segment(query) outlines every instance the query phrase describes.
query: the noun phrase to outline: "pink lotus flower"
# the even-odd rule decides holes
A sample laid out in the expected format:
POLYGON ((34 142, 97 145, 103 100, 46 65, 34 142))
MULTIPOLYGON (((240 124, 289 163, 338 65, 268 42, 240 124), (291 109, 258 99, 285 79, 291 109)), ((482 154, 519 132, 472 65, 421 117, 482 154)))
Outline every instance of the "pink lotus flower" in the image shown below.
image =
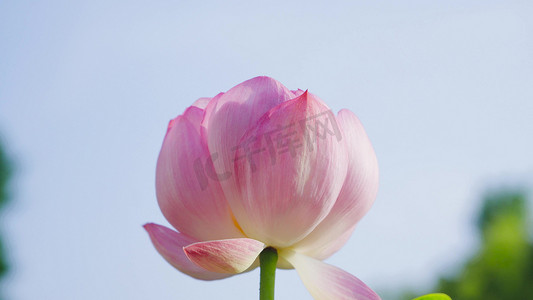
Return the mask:
POLYGON ((348 110, 342 110, 335 116, 319 98, 306 91, 291 91, 272 78, 256 77, 212 98, 200 98, 181 115, 170 121, 157 164, 156 179, 157 199, 164 216, 177 231, 152 223, 144 225, 156 249, 169 263, 184 273, 198 279, 213 280, 227 277, 256 268, 259 254, 267 247, 274 247, 279 253, 278 268, 295 268, 308 290, 315 299, 379 299, 378 295, 353 275, 321 261, 340 249, 349 238, 357 223, 370 208, 376 196, 378 184, 378 167, 374 151, 362 125, 356 116, 348 110))

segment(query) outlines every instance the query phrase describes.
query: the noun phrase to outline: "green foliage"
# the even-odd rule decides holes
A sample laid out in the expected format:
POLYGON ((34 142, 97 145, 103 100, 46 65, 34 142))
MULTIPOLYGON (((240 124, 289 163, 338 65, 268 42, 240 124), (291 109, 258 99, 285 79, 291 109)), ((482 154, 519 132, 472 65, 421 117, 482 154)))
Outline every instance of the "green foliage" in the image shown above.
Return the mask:
MULTIPOLYGON (((466 260, 465 264, 453 275, 441 278, 436 286, 431 289, 448 295, 455 300, 533 300, 533 244, 530 239, 531 235, 530 221, 527 208, 528 200, 524 191, 516 190, 504 190, 486 194, 480 212, 476 221, 481 243, 479 248, 473 256, 466 260)), ((412 291, 407 291, 397 298, 406 300, 415 297, 412 291)), ((446 299, 450 298, 431 298, 432 294, 413 299, 415 300, 446 299)))
POLYGON ((478 228, 481 236, 481 246, 477 253, 469 259, 460 271, 455 276, 440 279, 437 290, 446 293, 456 300, 514 300, 533 299, 533 246, 529 240, 527 205, 525 193, 521 192, 515 192, 503 191, 487 196, 477 221, 478 228))
POLYGON ((412 300, 451 300, 451 299, 448 295, 440 293, 433 293, 435 294, 430 294, 418 297, 412 300))
MULTIPOLYGON (((7 191, 6 187, 8 179, 10 175, 11 171, 6 157, 1 144, 0 145, 0 209, 4 205, 8 198, 7 191)), ((7 263, 5 259, 4 250, 4 246, 0 238, 0 278, 4 276, 7 271, 8 267, 7 263)))
POLYGON ((5 154, 1 144, 0 145, 0 209, 7 200, 7 194, 6 185, 9 177, 11 173, 11 170, 9 165, 5 154))

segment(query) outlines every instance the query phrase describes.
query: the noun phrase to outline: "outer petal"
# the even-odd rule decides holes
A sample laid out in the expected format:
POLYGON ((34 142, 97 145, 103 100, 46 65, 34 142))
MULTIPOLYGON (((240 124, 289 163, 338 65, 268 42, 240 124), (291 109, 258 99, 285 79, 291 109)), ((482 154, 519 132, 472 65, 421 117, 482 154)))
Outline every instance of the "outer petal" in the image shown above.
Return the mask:
POLYGON ((262 242, 247 238, 241 238, 239 239, 232 239, 194 243, 184 248, 185 253, 190 260, 205 269, 214 272, 232 274, 240 273, 248 269, 254 262, 265 246, 262 242))
POLYGON ((229 198, 230 205, 241 227, 247 236, 260 240, 271 246, 286 247, 305 237, 327 214, 333 205, 345 179, 347 164, 345 147, 339 142, 341 138, 334 116, 327 107, 311 94, 305 93, 299 97, 283 103, 266 114, 255 128, 249 131, 242 139, 237 151, 235 165, 235 173, 241 197, 229 198))
POLYGON ((183 247, 196 242, 196 240, 183 234, 179 233, 160 225, 151 223, 144 225, 144 227, 149 235, 152 242, 158 252, 173 266, 182 272, 195 278, 205 280, 212 280, 225 278, 232 275, 211 272, 204 269, 191 262, 186 256, 183 247))
POLYGON ((344 135, 348 153, 349 153, 348 172, 338 199, 326 218, 318 225, 312 233, 293 247, 299 251, 322 260, 337 251, 347 240, 356 223, 363 217, 373 204, 378 190, 378 165, 374 150, 359 119, 352 112, 342 109, 337 118, 344 135))
POLYGON ((195 128, 199 129, 204 116, 204 110, 193 105, 186 109, 183 115, 183 117, 187 119, 194 127, 195 128))
POLYGON ((209 102, 212 98, 204 97, 197 99, 193 104, 193 106, 197 107, 201 109, 205 109, 207 106, 209 102))
POLYGON ((300 89, 296 89, 298 90, 294 90, 290 91, 296 96, 294 97, 298 97, 302 95, 305 91, 304 91, 300 89))
POLYGON ((209 176, 216 176, 206 146, 201 137, 198 123, 196 127, 189 119, 193 114, 197 114, 199 109, 195 107, 190 107, 183 116, 177 117, 172 123, 166 136, 157 162, 156 179, 156 189, 158 201, 161 209, 168 221, 180 232, 201 240, 205 240, 243 237, 241 231, 237 228, 223 192, 217 180, 208 184, 209 176))
POLYGON ((363 300, 380 300, 379 296, 359 279, 343 270, 307 256, 293 252, 284 252, 279 253, 294 266, 304 284, 314 299, 319 300, 333 299, 338 300, 346 300, 350 299, 363 300))
MULTIPOLYGON (((205 113, 202 122, 201 126, 207 129, 209 121, 211 118, 212 113, 214 112, 217 106, 218 100, 218 99, 224 95, 225 94, 221 92, 214 97, 208 102, 206 107, 204 109, 205 113)), ((204 135, 204 140, 207 140, 207 135, 204 135)))
MULTIPOLYGON (((310 256, 319 260, 323 260, 329 257, 338 251, 344 246, 351 236, 353 232, 356 227, 356 225, 339 235, 323 239, 328 241, 327 242, 317 243, 313 243, 313 248, 308 248, 306 252, 301 252, 304 254, 310 256)), ((292 248, 300 251, 298 247, 299 243, 292 248)), ((306 237, 303 241, 308 241, 306 237)))
MULTIPOLYGON (((212 99, 206 109, 206 114, 202 126, 207 129, 206 138, 210 153, 217 157, 213 162, 217 173, 222 174, 231 174, 233 171, 233 159, 235 155, 235 148, 238 144, 241 138, 249 128, 255 126, 260 117, 277 105, 294 97, 294 94, 276 80, 268 77, 257 77, 246 81, 234 87, 224 94, 220 94, 212 99)), ((230 178, 226 178, 219 180, 222 186, 227 198, 232 199, 239 197, 235 180, 231 175, 230 178)))
POLYGON ((234 148, 240 139, 249 128, 254 126, 261 116, 272 108, 285 101, 294 98, 294 94, 276 80, 268 77, 255 77, 240 84, 234 87, 225 93, 222 93, 213 98, 206 109, 207 115, 203 122, 204 127, 210 128, 207 138, 209 148, 212 153, 219 153, 222 158, 214 164, 218 171, 225 170, 233 167, 234 148))

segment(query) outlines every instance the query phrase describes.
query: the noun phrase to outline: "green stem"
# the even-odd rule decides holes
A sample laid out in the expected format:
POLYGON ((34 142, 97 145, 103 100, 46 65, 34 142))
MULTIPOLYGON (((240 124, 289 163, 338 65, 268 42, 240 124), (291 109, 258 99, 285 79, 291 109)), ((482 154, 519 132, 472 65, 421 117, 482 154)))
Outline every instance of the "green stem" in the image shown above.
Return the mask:
POLYGON ((267 247, 261 252, 259 256, 260 264, 260 300, 274 300, 275 275, 276 267, 278 259, 278 254, 276 249, 271 247, 267 247))

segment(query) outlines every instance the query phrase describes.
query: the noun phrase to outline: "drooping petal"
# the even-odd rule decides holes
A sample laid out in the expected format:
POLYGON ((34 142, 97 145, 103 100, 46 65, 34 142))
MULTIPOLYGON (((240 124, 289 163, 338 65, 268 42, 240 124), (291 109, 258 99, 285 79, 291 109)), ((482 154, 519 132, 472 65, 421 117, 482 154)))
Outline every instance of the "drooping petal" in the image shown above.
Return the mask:
POLYGON ((187 113, 194 114, 200 109, 192 106, 185 115, 177 117, 172 123, 166 136, 158 159, 156 173, 156 189, 158 201, 163 214, 172 225, 180 232, 200 240, 209 240, 242 237, 242 233, 237 227, 219 182, 210 178, 218 178, 213 168, 212 159, 202 138, 199 129, 199 124, 195 125, 189 119, 187 113))
POLYGON ((265 246, 262 242, 252 239, 244 238, 232 239, 212 241, 194 243, 184 248, 185 253, 190 260, 205 269, 213 272, 231 274, 241 273, 249 268, 254 262, 265 246))
POLYGON ((380 298, 376 293, 360 280, 354 276, 343 270, 307 256, 289 250, 280 252, 280 256, 282 256, 293 265, 304 284, 314 299, 319 300, 333 299, 338 300, 379 300, 380 298))
POLYGON ((308 93, 304 93, 299 97, 283 103, 270 111, 259 121, 257 126, 251 130, 241 139, 235 158, 235 174, 241 197, 228 198, 236 219, 247 236, 260 240, 271 246, 284 247, 291 245, 308 234, 327 214, 335 202, 346 176, 347 161, 345 148, 340 141, 341 137, 333 114, 319 99, 308 93))
POLYGON ((293 247, 299 251, 322 260, 337 251, 347 240, 356 223, 363 217, 373 204, 378 190, 378 165, 374 150, 359 119, 351 112, 347 110, 341 110, 337 118, 348 150, 348 172, 339 196, 327 217, 303 240, 293 247))
POLYGON ((197 240, 160 225, 151 223, 144 225, 144 227, 149 235, 152 242, 156 249, 164 258, 168 262, 173 266, 182 272, 197 279, 208 280, 213 280, 225 278, 231 276, 231 274, 225 274, 217 273, 205 270, 189 260, 185 254, 183 248, 188 245, 195 243, 197 240))

